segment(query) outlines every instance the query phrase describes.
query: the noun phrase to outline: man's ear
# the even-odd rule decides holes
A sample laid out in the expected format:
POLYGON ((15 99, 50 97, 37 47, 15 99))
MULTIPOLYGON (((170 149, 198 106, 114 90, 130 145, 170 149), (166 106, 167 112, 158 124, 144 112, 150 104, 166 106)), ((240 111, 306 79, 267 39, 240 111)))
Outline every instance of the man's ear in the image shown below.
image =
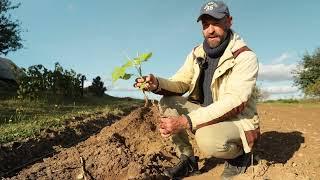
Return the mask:
POLYGON ((227 19, 227 25, 229 29, 231 28, 232 24, 232 20, 233 20, 232 16, 228 16, 227 19))

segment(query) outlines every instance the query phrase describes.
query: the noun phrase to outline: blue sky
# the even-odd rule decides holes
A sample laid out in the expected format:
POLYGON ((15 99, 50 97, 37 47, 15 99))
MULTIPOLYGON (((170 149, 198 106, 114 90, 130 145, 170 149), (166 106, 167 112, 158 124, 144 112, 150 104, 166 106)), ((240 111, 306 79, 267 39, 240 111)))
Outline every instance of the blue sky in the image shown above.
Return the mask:
MULTIPOLYGON (((25 48, 7 55, 11 59, 19 66, 26 67, 36 64, 42 64, 49 68, 53 68, 54 62, 60 62, 64 67, 86 75, 89 80, 99 75, 103 78, 110 94, 120 96, 142 97, 141 93, 132 88, 131 82, 120 81, 113 85, 110 80, 113 67, 123 65, 127 56, 133 57, 139 52, 153 52, 153 57, 143 67, 144 74, 153 73, 158 76, 170 78, 183 63, 185 58, 192 48, 203 41, 200 24, 196 22, 201 5, 207 1, 159 0, 112 1, 100 0, 32 0, 22 1, 12 0, 23 3, 19 8, 11 12, 12 16, 20 20, 24 30, 22 34, 25 48)), ((235 0, 225 0, 229 7, 233 20, 232 28, 244 38, 250 48, 254 50, 259 57, 260 69, 258 85, 263 89, 271 93, 271 98, 286 98, 295 97, 299 94, 297 88, 292 86, 292 77, 290 73, 296 66, 298 62, 306 52, 312 53, 320 44, 319 34, 320 30, 320 10, 320 1, 312 0, 305 1, 275 0, 264 1, 250 0, 243 1, 235 0)))

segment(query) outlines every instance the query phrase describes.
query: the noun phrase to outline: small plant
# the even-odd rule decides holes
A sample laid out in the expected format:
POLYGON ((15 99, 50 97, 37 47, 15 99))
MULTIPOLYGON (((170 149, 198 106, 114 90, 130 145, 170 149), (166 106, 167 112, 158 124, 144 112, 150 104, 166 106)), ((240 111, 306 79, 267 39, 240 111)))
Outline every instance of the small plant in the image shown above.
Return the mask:
MULTIPOLYGON (((115 67, 114 72, 113 70, 112 77, 113 83, 119 79, 127 80, 131 78, 131 77, 136 74, 130 74, 125 72, 128 70, 128 69, 133 67, 137 70, 138 74, 139 75, 135 75, 139 78, 143 78, 142 71, 142 63, 148 61, 148 60, 152 55, 152 53, 144 53, 140 55, 138 53, 138 56, 132 59, 128 58, 128 60, 125 64, 120 67, 115 67)), ((149 101, 145 91, 144 92, 145 85, 145 81, 140 88, 141 91, 143 92, 145 101, 145 107, 147 107, 149 103, 149 101)))

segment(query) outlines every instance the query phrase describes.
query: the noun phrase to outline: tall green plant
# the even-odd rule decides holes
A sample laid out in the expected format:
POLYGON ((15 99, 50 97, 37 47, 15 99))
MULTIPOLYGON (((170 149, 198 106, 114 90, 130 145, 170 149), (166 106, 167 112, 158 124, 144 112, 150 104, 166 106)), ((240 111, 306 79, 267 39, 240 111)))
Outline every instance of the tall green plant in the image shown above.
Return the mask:
MULTIPOLYGON (((128 58, 127 62, 123 65, 119 67, 115 67, 114 72, 113 70, 112 77, 113 83, 120 79, 127 80, 131 78, 131 77, 135 75, 140 78, 143 78, 142 69, 142 64, 150 59, 152 55, 152 53, 144 53, 132 59, 128 58), (130 69, 131 68, 135 68, 138 74, 135 74, 127 73, 128 69, 130 69)), ((141 91, 143 92, 145 101, 145 106, 147 107, 149 102, 148 97, 146 94, 145 90, 144 92, 145 85, 145 81, 140 88, 141 91)))

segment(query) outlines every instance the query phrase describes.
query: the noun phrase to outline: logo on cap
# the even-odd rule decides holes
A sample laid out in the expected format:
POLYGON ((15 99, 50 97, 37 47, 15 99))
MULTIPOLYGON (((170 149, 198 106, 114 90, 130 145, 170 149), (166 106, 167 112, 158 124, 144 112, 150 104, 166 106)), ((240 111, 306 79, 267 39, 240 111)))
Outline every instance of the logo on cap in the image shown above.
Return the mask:
POLYGON ((213 10, 213 9, 218 7, 218 5, 214 2, 209 2, 209 4, 208 2, 204 8, 205 11, 209 11, 213 10))

